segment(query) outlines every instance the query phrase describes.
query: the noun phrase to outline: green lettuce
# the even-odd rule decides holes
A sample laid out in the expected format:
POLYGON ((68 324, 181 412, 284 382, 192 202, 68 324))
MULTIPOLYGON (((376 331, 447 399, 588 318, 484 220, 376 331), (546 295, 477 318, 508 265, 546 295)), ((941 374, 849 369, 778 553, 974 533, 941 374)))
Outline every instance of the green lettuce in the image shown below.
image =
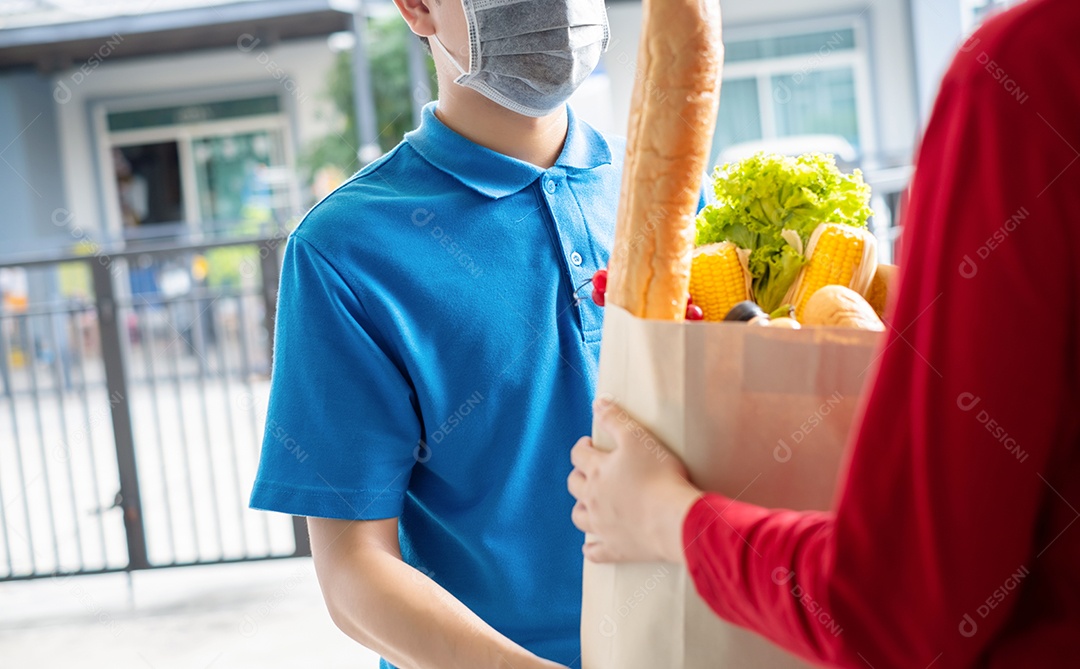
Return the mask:
POLYGON ((753 279, 754 298, 764 311, 771 312, 782 306, 784 297, 807 261, 804 253, 812 233, 822 223, 835 223, 865 228, 872 213, 869 205, 870 188, 864 181, 860 169, 846 176, 839 170, 832 155, 808 154, 797 158, 761 153, 748 159, 716 168, 714 187, 717 202, 706 207, 697 218, 697 245, 702 245, 724 241, 729 241, 750 252, 749 269, 753 279))

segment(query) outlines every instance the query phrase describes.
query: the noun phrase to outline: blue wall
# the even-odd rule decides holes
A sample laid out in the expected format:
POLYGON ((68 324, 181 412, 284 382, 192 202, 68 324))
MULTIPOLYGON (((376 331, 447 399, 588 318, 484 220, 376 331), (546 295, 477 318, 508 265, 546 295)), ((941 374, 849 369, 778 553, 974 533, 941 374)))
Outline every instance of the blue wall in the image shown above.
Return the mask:
POLYGON ((0 73, 0 258, 11 253, 51 250, 70 244, 71 239, 65 228, 54 224, 52 218, 64 219, 56 210, 66 209, 57 124, 56 103, 49 79, 32 72, 0 73))

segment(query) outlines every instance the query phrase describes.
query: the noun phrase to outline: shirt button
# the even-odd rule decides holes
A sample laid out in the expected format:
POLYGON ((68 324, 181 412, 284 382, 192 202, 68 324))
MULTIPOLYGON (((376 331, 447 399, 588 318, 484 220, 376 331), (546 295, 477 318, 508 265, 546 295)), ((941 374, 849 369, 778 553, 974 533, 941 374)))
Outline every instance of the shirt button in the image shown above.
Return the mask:
POLYGON ((582 256, 577 252, 573 252, 570 257, 572 264, 576 266, 581 266, 583 262, 582 256))
POLYGON ((555 194, 557 189, 557 185, 554 181, 550 179, 546 181, 545 187, 546 191, 550 194, 555 194))

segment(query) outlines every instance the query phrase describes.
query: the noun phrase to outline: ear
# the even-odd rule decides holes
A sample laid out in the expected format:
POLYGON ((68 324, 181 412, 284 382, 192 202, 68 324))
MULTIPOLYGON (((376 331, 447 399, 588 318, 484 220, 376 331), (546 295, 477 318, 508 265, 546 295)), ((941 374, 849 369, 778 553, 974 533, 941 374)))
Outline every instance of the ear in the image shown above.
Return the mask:
POLYGON ((435 23, 429 5, 432 0, 393 0, 402 16, 414 34, 424 37, 430 37, 436 33, 435 23))

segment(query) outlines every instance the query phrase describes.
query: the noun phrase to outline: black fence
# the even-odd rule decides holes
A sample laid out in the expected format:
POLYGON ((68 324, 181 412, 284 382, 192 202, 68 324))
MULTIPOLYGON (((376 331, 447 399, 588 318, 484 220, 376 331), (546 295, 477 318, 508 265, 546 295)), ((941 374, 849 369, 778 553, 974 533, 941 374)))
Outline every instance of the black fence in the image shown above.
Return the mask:
POLYGON ((310 549, 302 520, 247 510, 247 497, 257 464, 268 392, 274 317, 283 235, 200 244, 149 246, 111 251, 90 247, 84 255, 30 258, 0 263, 0 269, 31 288, 29 299, 0 306, 0 581, 308 555, 310 549))

